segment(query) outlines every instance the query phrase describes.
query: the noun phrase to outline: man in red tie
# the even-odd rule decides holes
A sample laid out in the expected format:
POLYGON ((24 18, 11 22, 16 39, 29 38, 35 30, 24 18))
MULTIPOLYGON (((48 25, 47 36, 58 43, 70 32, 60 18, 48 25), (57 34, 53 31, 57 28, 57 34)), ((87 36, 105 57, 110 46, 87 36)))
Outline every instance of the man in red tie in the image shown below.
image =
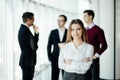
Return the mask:
POLYGON ((87 30, 88 39, 89 43, 93 45, 94 47, 93 63, 91 66, 91 67, 87 74, 88 74, 88 80, 100 80, 99 76, 100 72, 99 60, 100 56, 107 48, 107 44, 104 33, 103 29, 102 29, 93 22, 94 17, 95 15, 93 10, 86 10, 83 12, 84 16, 84 20, 87 25, 86 32, 87 30))

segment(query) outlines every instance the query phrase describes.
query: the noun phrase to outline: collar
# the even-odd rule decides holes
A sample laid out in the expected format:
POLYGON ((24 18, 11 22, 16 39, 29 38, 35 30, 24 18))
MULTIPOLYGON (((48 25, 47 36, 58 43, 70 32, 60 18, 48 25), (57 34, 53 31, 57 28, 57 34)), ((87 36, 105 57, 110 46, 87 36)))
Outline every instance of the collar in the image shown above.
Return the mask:
POLYGON ((25 23, 21 23, 24 25, 28 28, 30 27, 25 23))
POLYGON ((60 31, 65 32, 65 26, 63 31, 59 28, 57 29, 60 31))
POLYGON ((76 48, 73 42, 74 41, 71 41, 71 45, 75 48, 76 51, 83 46, 84 46, 85 42, 83 41, 81 45, 80 45, 76 48))
POLYGON ((88 24, 89 29, 93 28, 95 25, 94 21, 93 24, 92 22, 89 26, 88 24))

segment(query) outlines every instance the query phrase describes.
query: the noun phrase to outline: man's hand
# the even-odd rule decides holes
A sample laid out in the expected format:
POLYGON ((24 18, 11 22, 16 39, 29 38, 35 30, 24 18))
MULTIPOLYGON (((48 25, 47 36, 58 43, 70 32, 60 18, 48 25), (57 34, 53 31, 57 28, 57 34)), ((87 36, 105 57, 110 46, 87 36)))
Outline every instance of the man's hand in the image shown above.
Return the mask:
POLYGON ((94 59, 98 58, 94 55, 93 58, 94 59))
POLYGON ((72 59, 65 59, 64 61, 65 63, 70 65, 72 63, 72 59))
POLYGON ((66 44, 64 43, 58 43, 58 46, 61 48, 66 44))
POLYGON ((82 62, 89 62, 90 61, 90 57, 87 57, 83 59, 82 62))
POLYGON ((33 25, 34 32, 37 34, 39 33, 39 28, 35 25, 33 25))

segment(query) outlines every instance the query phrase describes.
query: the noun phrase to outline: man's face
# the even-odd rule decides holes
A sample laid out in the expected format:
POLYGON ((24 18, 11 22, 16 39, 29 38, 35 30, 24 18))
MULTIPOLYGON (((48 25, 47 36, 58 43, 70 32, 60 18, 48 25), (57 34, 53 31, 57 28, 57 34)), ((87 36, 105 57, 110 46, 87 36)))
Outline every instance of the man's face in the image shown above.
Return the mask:
POLYGON ((29 26, 32 26, 34 22, 34 17, 32 17, 28 19, 28 22, 29 26))
POLYGON ((89 23, 91 21, 91 17, 93 17, 87 14, 89 13, 84 13, 84 21, 85 23, 89 23))
POLYGON ((64 19, 64 17, 58 17, 58 26, 60 27, 64 27, 65 23, 66 23, 64 19))

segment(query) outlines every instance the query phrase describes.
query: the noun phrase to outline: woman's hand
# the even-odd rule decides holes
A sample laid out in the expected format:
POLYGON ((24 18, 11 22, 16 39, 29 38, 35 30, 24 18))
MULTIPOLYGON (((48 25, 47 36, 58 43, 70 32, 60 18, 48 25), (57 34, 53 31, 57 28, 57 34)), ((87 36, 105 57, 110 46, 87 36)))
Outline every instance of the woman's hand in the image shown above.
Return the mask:
POLYGON ((70 65, 71 64, 73 60, 71 59, 66 59, 64 60, 65 64, 69 64, 70 65))
POLYGON ((82 62, 89 62, 90 61, 90 57, 87 57, 83 59, 82 62))

